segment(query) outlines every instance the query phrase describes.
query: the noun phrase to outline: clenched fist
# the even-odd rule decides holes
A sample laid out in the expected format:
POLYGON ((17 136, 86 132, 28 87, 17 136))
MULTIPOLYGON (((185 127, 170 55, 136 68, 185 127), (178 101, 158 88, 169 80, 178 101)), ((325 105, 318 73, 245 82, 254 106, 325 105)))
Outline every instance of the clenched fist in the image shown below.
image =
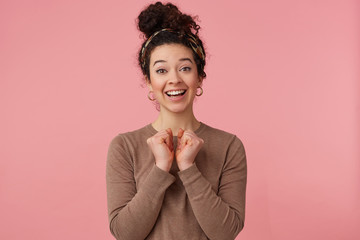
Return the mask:
POLYGON ((165 171, 169 172, 174 158, 174 157, 173 134, 171 128, 168 128, 168 129, 160 131, 153 136, 147 139, 147 143, 154 155, 155 159, 155 164, 161 169, 165 171))
MULTIPOLYGON (((147 143, 151 149, 154 155, 155 159, 155 164, 161 169, 165 171, 169 172, 174 158, 173 134, 171 128, 160 131, 153 136, 147 139, 147 143)), ((191 166, 194 162, 196 156, 204 143, 203 139, 199 138, 193 131, 189 130, 184 131, 184 130, 180 128, 177 135, 178 141, 175 155, 176 157, 176 161, 180 171, 184 170, 191 166)))
POLYGON ((204 144, 204 140, 198 137, 197 136, 193 131, 189 130, 184 131, 184 130, 180 128, 178 132, 177 139, 178 137, 178 142, 176 150, 176 155, 175 153, 177 164, 178 166, 180 171, 181 171, 186 169, 192 165, 194 161, 196 156, 203 145, 204 144))

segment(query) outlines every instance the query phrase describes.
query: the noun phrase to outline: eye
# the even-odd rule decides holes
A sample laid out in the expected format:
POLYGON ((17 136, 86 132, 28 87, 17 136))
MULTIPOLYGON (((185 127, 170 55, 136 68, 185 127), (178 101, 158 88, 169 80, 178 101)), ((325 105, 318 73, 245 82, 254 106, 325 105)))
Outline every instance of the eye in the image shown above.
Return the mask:
POLYGON ((184 67, 179 70, 181 71, 190 71, 192 69, 189 67, 184 67))
POLYGON ((157 72, 155 73, 161 74, 166 72, 166 70, 164 69, 159 69, 155 71, 157 72))

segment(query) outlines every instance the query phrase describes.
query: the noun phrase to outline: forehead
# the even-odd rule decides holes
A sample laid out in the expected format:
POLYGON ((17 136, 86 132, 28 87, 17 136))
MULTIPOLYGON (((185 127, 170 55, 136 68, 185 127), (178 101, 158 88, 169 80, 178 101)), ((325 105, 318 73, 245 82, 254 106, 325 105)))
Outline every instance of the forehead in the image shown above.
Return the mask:
POLYGON ((158 46, 151 51, 150 62, 151 66, 153 64, 152 63, 158 60, 164 60, 168 62, 175 61, 176 61, 182 58, 189 58, 193 60, 193 56, 192 51, 191 49, 183 45, 179 44, 166 44, 158 46))

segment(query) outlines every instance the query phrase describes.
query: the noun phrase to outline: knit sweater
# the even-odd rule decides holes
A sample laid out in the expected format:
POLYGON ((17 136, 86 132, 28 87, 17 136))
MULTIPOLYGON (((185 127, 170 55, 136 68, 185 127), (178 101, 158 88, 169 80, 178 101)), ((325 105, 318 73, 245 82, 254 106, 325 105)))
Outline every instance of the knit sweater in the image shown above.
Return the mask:
MULTIPOLYGON (((109 224, 112 235, 117 239, 141 240, 146 239, 166 240, 197 239, 234 239, 244 226, 245 212, 245 194, 247 178, 247 168, 245 150, 241 140, 235 135, 209 126, 200 121, 200 127, 193 132, 205 142, 198 153, 192 166, 180 172, 175 159, 169 172, 163 171, 155 165, 155 158, 146 141, 150 137, 156 134, 157 130, 150 124, 136 130, 119 134, 111 140, 108 150, 106 169, 106 176, 109 224)), ((176 149, 177 141, 177 136, 174 136, 174 149, 176 149)))

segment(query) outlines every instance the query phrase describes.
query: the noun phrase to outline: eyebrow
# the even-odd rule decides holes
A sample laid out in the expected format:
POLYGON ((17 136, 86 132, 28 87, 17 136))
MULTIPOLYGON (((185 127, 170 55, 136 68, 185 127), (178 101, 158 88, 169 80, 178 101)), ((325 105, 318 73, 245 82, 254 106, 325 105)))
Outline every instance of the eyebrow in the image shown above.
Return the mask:
POLYGON ((154 62, 153 66, 158 63, 165 62, 167 61, 164 60, 158 60, 154 62))
MULTIPOLYGON (((182 58, 178 60, 181 61, 191 61, 189 62, 193 63, 190 58, 182 58)), ((158 60, 154 62, 153 66, 158 63, 165 62, 167 61, 164 60, 158 60)))
POLYGON ((191 61, 189 62, 193 63, 190 58, 182 58, 178 60, 183 61, 191 61))

